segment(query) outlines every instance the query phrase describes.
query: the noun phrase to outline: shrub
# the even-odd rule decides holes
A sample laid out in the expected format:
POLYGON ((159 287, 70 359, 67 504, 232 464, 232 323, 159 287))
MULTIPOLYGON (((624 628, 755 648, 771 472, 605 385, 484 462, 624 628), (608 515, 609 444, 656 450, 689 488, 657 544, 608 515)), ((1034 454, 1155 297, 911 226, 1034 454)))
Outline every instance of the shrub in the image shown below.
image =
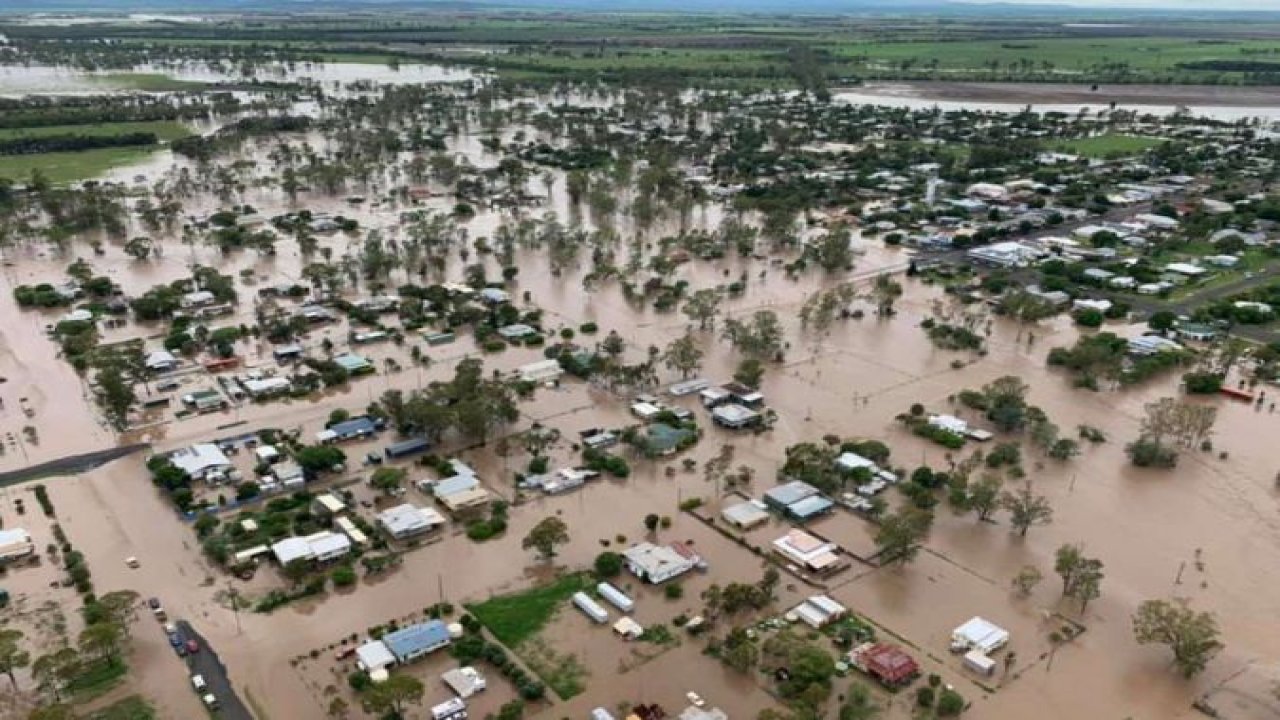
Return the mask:
POLYGON ((348 587, 354 585, 358 579, 355 571, 350 565, 343 565, 334 569, 331 575, 333 583, 336 587, 348 587))
POLYGON ((941 717, 947 717, 958 716, 963 710, 965 706, 964 698, 958 693, 946 687, 941 693, 938 700, 937 709, 937 714, 941 717))
POLYGON ((606 551, 599 554, 596 558, 594 563, 594 567, 596 575, 602 578, 610 578, 615 577, 620 574, 623 566, 623 560, 620 554, 606 551))
POLYGON ((677 600, 683 597, 683 589, 681 585, 677 583, 672 583, 665 586, 664 591, 664 596, 669 600, 677 600))
POLYGON ((926 686, 918 688, 916 695, 917 705, 924 708, 928 708, 933 706, 935 701, 935 690, 931 687, 926 686))
POLYGON ((1221 390, 1223 382, 1223 378, 1220 374, 1205 372, 1194 372, 1183 375, 1183 380, 1187 393, 1198 394, 1215 394, 1221 390))

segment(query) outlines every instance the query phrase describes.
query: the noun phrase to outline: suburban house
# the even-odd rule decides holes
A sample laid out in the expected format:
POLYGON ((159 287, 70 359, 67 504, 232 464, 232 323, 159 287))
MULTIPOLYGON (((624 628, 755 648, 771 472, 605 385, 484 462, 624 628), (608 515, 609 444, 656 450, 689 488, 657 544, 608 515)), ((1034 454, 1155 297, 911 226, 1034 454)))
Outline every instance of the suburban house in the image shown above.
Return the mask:
POLYGON ((383 635, 381 641, 400 664, 408 663, 450 644, 451 638, 446 624, 438 619, 411 625, 383 635))
POLYGON ((768 522, 769 515, 764 504, 757 501, 745 501, 723 508, 720 515, 726 522, 743 530, 748 530, 768 522))
POLYGON ((430 508, 420 508, 407 503, 387 509, 377 514, 377 520, 380 526, 393 538, 399 540, 419 536, 445 524, 447 520, 435 510, 430 508))
POLYGON ((844 606, 826 595, 813 595, 789 611, 788 616, 794 616, 817 630, 845 617, 848 613, 848 609, 844 606))
POLYGON ((883 685, 890 688, 906 686, 921 673, 919 667, 914 659, 898 646, 885 643, 863 643, 848 654, 849 663, 863 672, 869 675, 883 685))
POLYGON ((836 544, 828 542, 798 529, 793 529, 784 536, 773 541, 774 551, 801 569, 818 574, 831 574, 843 568, 845 564, 839 556, 840 549, 836 544))
POLYGON ((154 373, 162 373, 169 372, 175 369, 180 365, 179 361, 173 354, 166 350, 157 350, 148 354, 145 358, 145 365, 148 370, 154 373))
POLYGON ((647 542, 642 542, 626 550, 623 555, 627 569, 639 579, 654 584, 664 583, 688 572, 698 566, 702 559, 693 550, 683 543, 672 543, 668 545, 658 545, 647 542))
POLYGON ((360 355, 352 353, 346 353, 335 357, 334 356, 333 361, 350 375, 358 375, 371 373, 375 371, 373 363, 366 358, 360 355))
POLYGON ((715 407, 711 412, 712 419, 716 424, 729 429, 740 429, 754 425, 760 421, 761 414, 745 406, 735 403, 727 403, 715 407))
POLYGON ((327 444, 371 437, 377 433, 379 428, 376 422, 367 416, 349 419, 332 425, 316 434, 317 443, 327 444))
POLYGON ((764 493, 764 503, 769 507, 798 522, 804 522, 815 518, 834 509, 834 503, 819 492, 817 488, 802 481, 796 480, 776 486, 764 493))
POLYGON ((169 461, 175 466, 187 473, 193 480, 204 480, 214 475, 220 475, 232 467, 232 463, 217 445, 210 443, 200 443, 173 452, 169 457, 169 461))
POLYGON ((282 567, 292 562, 301 560, 322 563, 330 562, 345 556, 350 552, 351 542, 345 535, 326 530, 308 536, 286 538, 272 545, 271 552, 282 567))
POLYGON ((555 359, 548 359, 524 365, 517 369, 517 373, 522 381, 527 382, 543 383, 557 380, 562 376, 564 371, 559 361, 555 359))

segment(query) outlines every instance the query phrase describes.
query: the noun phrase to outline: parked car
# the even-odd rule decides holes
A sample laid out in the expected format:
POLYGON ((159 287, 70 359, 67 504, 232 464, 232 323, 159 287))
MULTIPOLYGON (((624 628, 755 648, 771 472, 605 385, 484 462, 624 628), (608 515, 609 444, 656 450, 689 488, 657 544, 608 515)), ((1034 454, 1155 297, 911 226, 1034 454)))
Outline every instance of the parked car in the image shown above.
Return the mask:
POLYGON ((191 676, 191 682, 195 691, 202 692, 208 687, 202 675, 197 674, 191 676))
POLYGON ((694 707, 701 708, 705 706, 705 700, 697 693, 693 691, 686 692, 687 699, 694 707))
POLYGON ((199 646, 198 642, 194 639, 188 639, 185 644, 185 648, 188 654, 193 654, 199 652, 199 646))
POLYGON ((181 647, 184 643, 183 639, 178 632, 168 633, 168 641, 171 646, 175 648, 181 647))

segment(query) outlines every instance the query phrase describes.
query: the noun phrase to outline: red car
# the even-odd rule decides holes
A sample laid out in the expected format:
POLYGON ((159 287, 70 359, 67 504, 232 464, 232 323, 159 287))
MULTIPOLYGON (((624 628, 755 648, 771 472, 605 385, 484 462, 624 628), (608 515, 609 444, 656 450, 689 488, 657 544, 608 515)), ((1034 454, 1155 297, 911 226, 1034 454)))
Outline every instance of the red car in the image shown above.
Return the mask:
POLYGON ((188 654, 195 653, 199 651, 199 646, 196 640, 192 639, 186 640, 185 647, 188 654))

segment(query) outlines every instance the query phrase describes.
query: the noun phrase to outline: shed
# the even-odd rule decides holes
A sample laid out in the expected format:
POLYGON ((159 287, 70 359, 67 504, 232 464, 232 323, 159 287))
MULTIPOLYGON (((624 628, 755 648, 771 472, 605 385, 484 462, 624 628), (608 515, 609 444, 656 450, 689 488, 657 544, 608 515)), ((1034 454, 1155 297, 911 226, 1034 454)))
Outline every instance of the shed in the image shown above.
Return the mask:
POLYGON ((806 498, 820 494, 816 487, 802 481, 795 480, 775 487, 765 492, 764 500, 767 505, 779 510, 784 510, 789 506, 806 498))
POLYGON ((573 595, 572 600, 573 604, 596 623, 605 623, 608 619, 608 612, 600 605, 593 600, 590 596, 583 592, 578 592, 573 595))
POLYGON ((997 665, 996 661, 979 650, 975 649, 968 652, 964 655, 963 660, 964 666, 977 673, 984 676, 989 676, 993 674, 997 665))
POLYGON ((602 598, 624 612, 633 612, 635 605, 634 601, 620 590, 608 582, 602 582, 597 585, 597 591, 602 598))
POLYGON ((746 501, 724 508, 721 512, 722 518, 727 522, 744 530, 756 527, 768 521, 769 515, 763 506, 755 501, 746 501))
POLYGON ((396 658, 381 640, 372 640, 356 648, 355 654, 358 666, 367 672, 372 672, 392 666, 396 663, 396 658))
POLYGON ((978 650, 982 653, 988 654, 1004 646, 1009 641, 1009 633, 995 624, 980 617, 975 616, 957 628, 953 631, 951 644, 953 649, 962 650, 978 650))
POLYGON ((628 639, 636 639, 643 635, 644 629, 641 625, 632 618, 623 616, 613 626, 614 632, 628 639))
POLYGON ((384 449, 384 453, 387 458, 395 459, 404 457, 426 451, 431 446, 426 438, 416 437, 391 444, 384 449))
POLYGON ((487 685, 486 680, 482 674, 472 666, 450 669, 441 675, 442 680, 459 698, 466 699, 486 689, 487 685))
POLYGON ((834 507, 834 503, 829 499, 820 495, 813 495, 787 506, 784 511, 791 518, 800 522, 806 522, 831 511, 834 507))

